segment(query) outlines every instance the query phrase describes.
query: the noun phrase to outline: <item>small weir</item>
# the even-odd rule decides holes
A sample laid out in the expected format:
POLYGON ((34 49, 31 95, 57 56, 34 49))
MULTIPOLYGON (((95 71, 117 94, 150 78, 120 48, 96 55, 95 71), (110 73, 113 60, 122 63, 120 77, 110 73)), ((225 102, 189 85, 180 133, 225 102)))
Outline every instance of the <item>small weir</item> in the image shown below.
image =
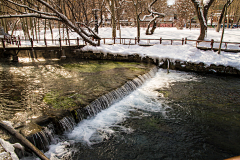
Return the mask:
MULTIPOLYGON (((73 130, 65 133, 65 137, 62 142, 50 145, 50 150, 45 153, 50 159, 62 159, 66 158, 73 159, 168 159, 223 159, 236 156, 239 150, 239 144, 232 141, 239 139, 237 134, 239 130, 238 115, 235 111, 231 111, 233 108, 239 111, 239 99, 236 94, 232 96, 238 103, 233 102, 230 106, 226 107, 219 105, 222 103, 214 100, 209 101, 210 95, 212 96, 213 88, 227 84, 226 81, 232 84, 227 86, 225 91, 234 93, 227 89, 233 88, 239 85, 239 80, 235 78, 231 78, 205 77, 190 73, 171 71, 168 75, 166 70, 159 69, 155 77, 150 80, 120 101, 116 102, 100 112, 100 108, 95 105, 100 104, 105 107, 109 101, 109 98, 114 100, 118 93, 113 93, 110 97, 104 96, 100 99, 96 100, 96 102, 88 106, 88 111, 89 117, 83 120, 75 126, 73 130), (222 110, 230 112, 235 118, 231 120, 226 120, 226 115, 222 113, 222 110), (233 132, 226 132, 226 126, 233 132), (220 114, 217 118, 212 115, 217 113, 220 114), (196 91, 204 92, 198 95, 196 91), (175 88, 174 92, 167 91, 175 88), (204 91, 206 87, 210 93, 204 91), (179 99, 178 94, 184 98, 179 99), (168 97, 176 97, 173 99, 168 99, 168 97), (219 103, 217 106, 211 104, 219 103), (194 95, 188 94, 194 92, 194 95), (189 100, 195 99, 194 102, 189 100), (218 142, 220 137, 221 143, 218 142), (229 145, 228 141, 232 142, 229 145)), ((127 88, 133 89, 135 85, 141 84, 141 78, 133 85, 128 83, 127 88)), ((217 91, 216 96, 221 96, 222 100, 226 98, 224 93, 217 91)), ((240 94, 237 88, 234 92, 240 94)), ((123 93, 128 91, 122 88, 123 93)))
MULTIPOLYGON (((94 116, 98 113, 104 109, 108 108, 110 106, 123 98, 131 93, 144 83, 147 80, 153 77, 157 71, 157 69, 155 66, 149 73, 142 75, 141 75, 137 78, 136 78, 131 81, 126 82, 123 86, 104 95, 95 100, 85 108, 85 109, 90 117, 94 116)), ((82 115, 81 113, 79 118, 78 116, 78 119, 82 119, 82 115)), ((77 113, 82 111, 78 110, 77 113)))
POLYGON ((55 129, 53 123, 48 124, 42 131, 41 131, 28 137, 27 137, 29 141, 33 144, 39 149, 43 150, 44 152, 48 151, 50 143, 53 143, 54 141, 55 129))
POLYGON ((153 67, 149 72, 143 75, 140 75, 136 78, 130 81, 128 81, 122 86, 98 98, 85 107, 83 108, 77 109, 73 111, 74 115, 75 116, 68 116, 64 117, 58 121, 58 126, 61 128, 55 128, 53 124, 51 123, 45 127, 46 128, 42 131, 32 135, 28 138, 36 147, 46 152, 49 148, 49 144, 54 141, 54 134, 57 132, 54 130, 59 130, 62 132, 69 132, 73 130, 76 125, 76 121, 78 123, 85 119, 92 117, 96 115, 103 110, 107 108, 115 103, 119 101, 131 93, 139 87, 147 80, 148 80, 153 77, 157 71, 157 67, 153 67))

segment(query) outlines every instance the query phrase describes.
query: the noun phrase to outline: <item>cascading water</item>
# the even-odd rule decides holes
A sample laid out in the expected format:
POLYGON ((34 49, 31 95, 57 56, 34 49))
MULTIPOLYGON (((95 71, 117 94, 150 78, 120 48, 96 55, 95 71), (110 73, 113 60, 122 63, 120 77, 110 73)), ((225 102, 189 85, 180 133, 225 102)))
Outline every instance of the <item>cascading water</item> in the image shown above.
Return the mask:
POLYGON ((44 150, 42 151, 46 151, 50 148, 48 148, 51 142, 55 142, 54 140, 55 130, 53 124, 54 123, 51 123, 49 124, 45 127, 44 128, 42 131, 38 132, 37 133, 32 135, 28 137, 28 140, 33 144, 39 149, 44 150))
MULTIPOLYGON (((85 108, 85 109, 90 117, 94 116, 98 113, 107 108, 111 105, 118 101, 135 90, 140 86, 147 80, 153 77, 155 74, 157 70, 157 68, 155 67, 147 73, 143 75, 141 75, 131 81, 126 82, 123 86, 104 95, 95 100, 86 107, 85 108)), ((82 109, 80 109, 76 112, 78 113, 81 112, 82 109)), ((82 117, 81 113, 80 113, 80 117, 77 119, 82 119, 82 117)))
MULTIPOLYGON (((76 144, 81 143, 91 145, 98 144, 110 138, 118 132, 130 133, 134 132, 134 129, 121 125, 131 114, 131 112, 135 112, 136 115, 134 117, 139 119, 150 116, 149 112, 160 112, 163 117, 167 117, 166 113, 172 108, 166 105, 161 103, 162 102, 159 98, 160 94, 153 89, 157 88, 167 86, 167 84, 178 79, 182 80, 186 80, 192 76, 184 75, 187 77, 180 77, 174 78, 174 75, 166 77, 167 76, 160 76, 164 73, 158 73, 157 78, 155 78, 136 91, 131 94, 118 103, 112 104, 121 98, 130 93, 143 84, 149 78, 154 76, 156 69, 150 72, 124 84, 122 87, 107 94, 99 98, 86 107, 86 109, 90 117, 87 119, 83 119, 82 111, 78 110, 77 113, 79 117, 78 118, 83 120, 75 127, 73 131, 68 133, 67 136, 70 140, 73 140, 76 144), (108 108, 111 104, 112 106, 108 108), (150 82, 153 81, 154 83, 150 82)), ((66 153, 61 155, 66 157, 66 154, 69 156, 74 156, 69 153, 73 151, 65 147, 66 143, 61 142, 50 147, 55 149, 51 149, 45 154, 53 159, 57 157, 61 160, 61 157, 55 155, 59 153, 59 149, 66 153)), ((70 125, 71 127, 75 125, 70 125)), ((64 129, 67 131, 68 129, 64 129)))
MULTIPOLYGON (((83 120, 75 126, 73 130, 65 133, 60 142, 50 145, 49 151, 45 153, 50 159, 223 159, 236 156, 239 150, 239 144, 235 143, 239 138, 239 115, 231 109, 239 111, 238 105, 239 97, 239 85, 240 81, 237 79, 213 77, 206 77, 188 73, 172 71, 167 75, 167 70, 161 69, 157 72, 156 76, 148 81, 141 87, 120 101, 109 106, 110 100, 115 100, 115 97, 128 92, 128 89, 133 89, 132 83, 125 86, 111 95, 104 96, 95 103, 93 108, 89 108, 92 116, 83 120), (216 106, 215 103, 221 101, 225 105, 225 92, 229 92, 234 100, 231 104, 233 108, 229 107, 216 106), (216 96, 221 95, 221 100, 214 101, 208 92, 214 92, 220 86, 212 87, 217 84, 224 87, 223 94, 217 91, 216 96), (169 97, 175 98, 175 102, 168 98, 168 89, 174 94, 169 97), (96 109, 96 104, 101 104, 104 110, 96 109), (230 111, 231 120, 226 117, 230 111), (203 92, 205 87, 207 92, 203 92), (179 100, 179 96, 184 97, 179 100), (215 114, 220 116, 214 117, 215 114), (198 92, 200 97, 197 97, 198 92)), ((140 84, 147 77, 144 76, 133 82, 135 85, 140 84)), ((226 101, 230 101, 229 97, 226 101)))
MULTIPOLYGON (((77 120, 80 122, 82 120, 86 117, 86 113, 89 117, 95 116, 98 113, 107 108, 116 102, 120 100, 135 90, 140 86, 147 80, 151 78, 156 74, 157 68, 155 67, 147 73, 143 75, 138 76, 138 77, 131 81, 126 82, 123 86, 104 95, 95 100, 86 107, 83 109, 78 109, 75 111, 77 116, 77 120)), ((48 150, 49 143, 53 140, 53 136, 54 128, 51 123, 50 125, 46 127, 43 131, 37 133, 28 138, 35 146, 44 151, 48 150)), ((73 117, 65 117, 58 121, 58 122, 60 126, 60 130, 64 132, 68 132, 73 130, 76 125, 75 121, 73 117)))
POLYGON ((76 125, 75 121, 73 117, 64 117, 63 119, 59 120, 60 126, 62 127, 62 131, 69 131, 73 130, 75 125, 76 125))

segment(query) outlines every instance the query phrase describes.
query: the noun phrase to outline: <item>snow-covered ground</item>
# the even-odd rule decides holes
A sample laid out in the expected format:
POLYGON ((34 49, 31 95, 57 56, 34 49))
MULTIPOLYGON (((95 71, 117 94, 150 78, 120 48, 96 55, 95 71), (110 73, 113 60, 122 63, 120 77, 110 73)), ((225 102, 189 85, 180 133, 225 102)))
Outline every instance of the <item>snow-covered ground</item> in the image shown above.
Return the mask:
MULTIPOLYGON (((217 52, 211 51, 205 51, 197 49, 195 42, 188 42, 187 45, 182 45, 181 42, 173 42, 173 45, 170 45, 170 41, 163 41, 163 44, 159 44, 159 41, 155 41, 156 45, 146 47, 135 45, 122 45, 118 44, 110 45, 103 45, 96 47, 86 46, 82 49, 86 51, 89 50, 99 53, 127 54, 133 54, 137 53, 142 56, 148 56, 156 58, 163 59, 168 58, 172 60, 179 60, 197 63, 202 62, 208 65, 212 64, 230 66, 240 69, 240 52, 237 53, 221 52, 220 56, 217 52)), ((145 35, 145 28, 141 28, 141 38, 158 39, 161 37, 164 39, 180 39, 185 38, 195 40, 198 38, 200 31, 199 29, 194 29, 190 30, 188 29, 178 30, 175 28, 156 28, 154 35, 145 35)), ((228 42, 240 42, 240 29, 226 29, 224 35, 223 41, 228 42)), ((121 28, 121 38, 132 38, 136 37, 136 28, 121 28)), ((214 39, 214 41, 220 41, 222 32, 217 32, 213 29, 208 29, 206 40, 214 39)), ((104 38, 111 37, 111 28, 100 28, 99 35, 104 38)), ((235 44, 231 46, 229 43, 228 48, 240 49, 240 46, 235 44)), ((203 46, 210 47, 210 43, 203 43, 203 46)), ((219 47, 219 43, 215 43, 214 47, 219 47)), ((139 43, 147 43, 147 41, 142 41, 139 43)), ((118 38, 120 34, 117 32, 118 38)))
MULTIPOLYGON (((236 53, 223 52, 222 51, 220 55, 216 52, 212 51, 206 51, 200 50, 196 48, 196 43, 188 41, 186 45, 182 45, 181 42, 173 42, 173 45, 170 45, 170 41, 165 41, 161 44, 159 44, 159 40, 149 42, 156 45, 145 47, 147 46, 131 45, 127 45, 117 44, 111 45, 103 44, 103 39, 100 46, 95 47, 88 45, 83 48, 84 51, 92 51, 98 53, 108 53, 125 55, 126 54, 138 54, 143 57, 148 56, 155 58, 164 59, 179 60, 197 63, 202 62, 208 65, 212 64, 230 66, 234 67, 240 70, 240 52, 236 53)), ((159 39, 162 37, 162 39, 180 39, 185 38, 195 40, 198 38, 200 31, 199 29, 187 29, 179 30, 175 28, 166 28, 162 27, 156 29, 153 35, 145 35, 146 28, 141 28, 141 39, 159 39)), ((236 29, 225 29, 223 42, 240 42, 240 28, 236 29)), ((121 30, 121 38, 135 38, 137 35, 137 29, 133 27, 122 27, 121 30)), ((221 37, 222 31, 216 33, 215 29, 208 29, 207 36, 204 40, 209 40, 214 39, 214 41, 220 41, 221 37)), ((111 38, 112 30, 111 28, 99 28, 99 33, 100 37, 105 38, 111 38)), ((240 49, 240 45, 234 44, 234 45, 228 43, 227 48, 236 49, 240 49)), ((57 28, 54 32, 54 38, 59 38, 58 31, 57 28)), ((200 43, 199 45, 203 46, 210 47, 210 43, 200 43)), ((78 36, 72 32, 70 35, 71 38, 75 38, 78 36)), ((139 42, 142 44, 150 43, 146 41, 142 40, 139 42)), ((47 33, 47 38, 51 38, 50 30, 47 33)), ((219 47, 219 43, 214 43, 214 47, 217 48, 219 47)), ((113 43, 113 40, 106 40, 106 43, 113 43)), ((118 30, 117 32, 117 37, 120 37, 118 30)), ((221 48, 225 48, 225 44, 223 44, 221 48)), ((125 43, 129 44, 129 39, 125 43)), ((15 33, 16 36, 21 33, 15 33)), ((130 43, 134 43, 133 39, 130 43)), ((117 39, 116 42, 120 42, 117 39)), ((43 36, 43 30, 42 33, 43 36)))

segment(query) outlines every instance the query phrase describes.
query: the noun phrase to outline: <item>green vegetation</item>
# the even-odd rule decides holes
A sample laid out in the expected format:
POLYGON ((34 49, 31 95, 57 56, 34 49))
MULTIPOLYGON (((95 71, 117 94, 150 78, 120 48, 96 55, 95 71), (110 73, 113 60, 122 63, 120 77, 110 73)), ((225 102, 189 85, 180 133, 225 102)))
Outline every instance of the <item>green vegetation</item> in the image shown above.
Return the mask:
POLYGON ((84 103, 84 100, 82 100, 86 97, 83 95, 81 95, 77 93, 67 94, 69 95, 64 94, 60 92, 49 92, 44 96, 43 101, 54 108, 59 109, 59 108, 64 109, 72 108, 82 104, 84 103))
POLYGON ((127 80, 131 80, 139 75, 143 74, 149 71, 152 66, 143 63, 129 62, 108 61, 104 60, 92 60, 86 61, 65 63, 61 64, 62 69, 63 69, 70 74, 73 72, 77 73, 75 77, 72 78, 58 77, 58 84, 61 85, 50 89, 51 91, 46 94, 43 99, 45 103, 50 106, 57 109, 67 109, 71 108, 82 107, 88 104, 93 100, 107 93, 112 90, 122 86, 127 80), (74 90, 74 93, 67 93, 74 90))
POLYGON ((116 68, 127 68, 133 71, 139 71, 137 70, 144 71, 144 68, 141 68, 143 67, 139 65, 142 63, 130 62, 123 62, 105 61, 98 61, 98 63, 97 63, 94 61, 89 61, 88 63, 84 62, 75 63, 63 64, 63 67, 76 71, 82 72, 93 73, 110 70, 116 68))

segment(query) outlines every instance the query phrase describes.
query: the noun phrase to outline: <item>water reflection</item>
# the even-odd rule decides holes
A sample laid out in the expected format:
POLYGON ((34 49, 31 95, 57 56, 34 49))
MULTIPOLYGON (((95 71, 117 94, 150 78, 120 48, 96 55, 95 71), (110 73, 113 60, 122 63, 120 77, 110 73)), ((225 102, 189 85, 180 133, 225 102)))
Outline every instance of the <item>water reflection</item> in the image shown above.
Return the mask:
POLYGON ((55 60, 33 60, 28 58, 24 59, 20 59, 20 63, 16 64, 8 64, 0 63, 0 112, 1 110, 0 120, 8 120, 14 123, 14 127, 22 126, 22 123, 29 122, 32 118, 36 118, 42 115, 52 115, 56 109, 66 109, 76 107, 83 107, 100 96, 124 84, 127 80, 135 78, 137 75, 145 73, 150 69, 152 65, 147 65, 139 63, 131 63, 103 61, 94 61, 80 60, 78 61, 69 59, 63 62, 55 60))

